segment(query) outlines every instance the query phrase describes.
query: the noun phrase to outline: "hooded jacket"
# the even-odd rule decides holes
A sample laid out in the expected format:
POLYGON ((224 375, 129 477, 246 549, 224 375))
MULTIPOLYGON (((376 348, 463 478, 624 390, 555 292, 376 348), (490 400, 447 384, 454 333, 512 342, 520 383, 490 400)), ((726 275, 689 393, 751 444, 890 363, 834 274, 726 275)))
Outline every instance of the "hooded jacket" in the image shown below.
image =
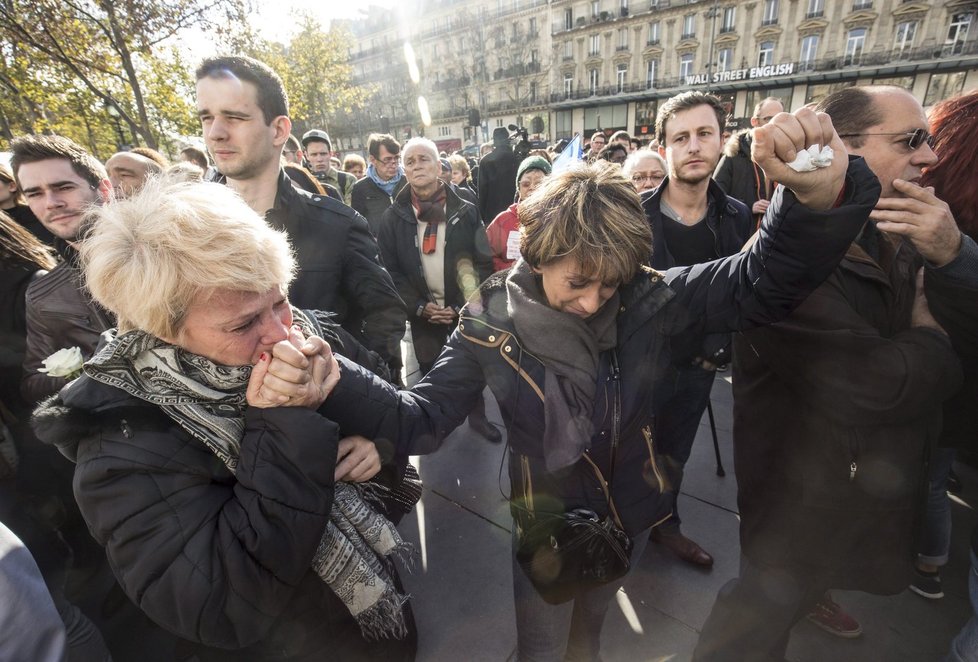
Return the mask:
POLYGON ((752 132, 748 129, 731 136, 724 147, 724 152, 714 172, 714 180, 727 195, 744 203, 751 214, 759 220, 759 216, 752 213, 753 204, 759 199, 769 199, 775 185, 768 183, 763 171, 751 159, 752 132))

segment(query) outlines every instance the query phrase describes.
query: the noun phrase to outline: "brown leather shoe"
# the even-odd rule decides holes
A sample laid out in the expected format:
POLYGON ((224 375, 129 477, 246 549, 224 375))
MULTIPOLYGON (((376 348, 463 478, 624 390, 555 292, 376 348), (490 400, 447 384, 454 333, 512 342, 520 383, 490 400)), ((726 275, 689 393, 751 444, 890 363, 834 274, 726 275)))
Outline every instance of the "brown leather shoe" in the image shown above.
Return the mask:
POLYGON ((704 550, 696 543, 679 532, 663 532, 658 529, 653 529, 650 539, 654 542, 661 544, 674 553, 677 557, 686 562, 701 567, 712 567, 714 560, 712 556, 704 550))

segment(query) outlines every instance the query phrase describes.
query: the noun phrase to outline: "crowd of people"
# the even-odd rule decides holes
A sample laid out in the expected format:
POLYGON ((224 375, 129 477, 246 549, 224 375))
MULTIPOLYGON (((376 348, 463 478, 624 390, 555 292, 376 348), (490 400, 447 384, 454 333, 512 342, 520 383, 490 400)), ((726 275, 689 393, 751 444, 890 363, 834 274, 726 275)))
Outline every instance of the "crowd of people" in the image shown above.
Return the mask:
MULTIPOLYGON (((604 617, 623 578, 651 541, 700 569, 713 566, 713 553, 684 534, 676 499, 717 370, 732 370, 741 559, 739 576, 720 590, 692 658, 703 661, 784 659, 793 624, 805 618, 836 636, 858 637, 862 626, 831 598, 833 589, 942 598, 940 570, 949 557, 951 523, 947 489, 956 447, 974 450, 978 355, 978 201, 973 180, 978 152, 978 91, 942 101, 928 115, 911 93, 886 86, 849 87, 791 113, 774 97, 756 104, 749 129, 725 138, 726 114, 719 98, 687 91, 660 104, 651 145, 620 132, 592 134, 582 160, 552 149, 515 151, 508 130, 497 128, 478 161, 444 153, 424 137, 368 136, 365 156, 338 157, 324 129, 294 135, 280 76, 256 59, 233 56, 207 59, 196 71, 196 101, 205 149, 187 145, 176 163, 146 147, 116 153, 103 164, 66 137, 33 134, 12 140, 10 165, 0 165, 0 255, 4 276, 0 410, 0 580, 20 597, 0 605, 0 659, 145 660, 413 660, 420 636, 397 567, 409 551, 396 527, 422 494, 410 456, 434 452, 465 419, 479 438, 506 444, 513 537, 513 605, 519 661, 599 660, 604 617), (582 511, 610 542, 582 550, 560 543, 582 511), (408 339, 420 371, 408 389, 401 343, 408 339), (498 403, 501 422, 486 419, 486 397, 498 403), (607 573, 607 549, 617 553, 618 572, 607 573)), ((978 529, 972 537, 970 595, 977 612, 948 647, 948 661, 978 661, 978 529)))

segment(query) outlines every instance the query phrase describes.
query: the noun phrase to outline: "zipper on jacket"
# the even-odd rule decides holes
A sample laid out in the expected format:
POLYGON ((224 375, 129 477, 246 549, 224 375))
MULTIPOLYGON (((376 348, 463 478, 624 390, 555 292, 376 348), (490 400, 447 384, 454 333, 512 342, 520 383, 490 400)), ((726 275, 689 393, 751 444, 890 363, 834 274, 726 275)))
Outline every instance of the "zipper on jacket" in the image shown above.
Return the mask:
POLYGON ((656 462, 654 449, 653 438, 650 426, 647 425, 642 427, 642 432, 646 442, 649 454, 651 467, 658 483, 660 494, 665 494, 666 490, 665 481, 656 462))
POLYGON ((850 430, 849 435, 849 448, 850 454, 849 477, 850 482, 854 481, 858 470, 858 466, 857 462, 858 456, 858 446, 855 432, 850 430))

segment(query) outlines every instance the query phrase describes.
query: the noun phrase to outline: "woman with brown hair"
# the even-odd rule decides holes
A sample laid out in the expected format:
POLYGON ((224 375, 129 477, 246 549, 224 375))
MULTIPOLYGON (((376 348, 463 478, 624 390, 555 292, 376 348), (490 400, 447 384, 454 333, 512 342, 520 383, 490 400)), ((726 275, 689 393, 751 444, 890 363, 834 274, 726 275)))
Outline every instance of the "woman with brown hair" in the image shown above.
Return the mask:
POLYGON ((23 195, 20 191, 11 169, 7 164, 0 162, 0 210, 8 214, 10 218, 21 226, 25 228, 42 242, 49 245, 53 245, 54 237, 39 221, 26 203, 23 195))

